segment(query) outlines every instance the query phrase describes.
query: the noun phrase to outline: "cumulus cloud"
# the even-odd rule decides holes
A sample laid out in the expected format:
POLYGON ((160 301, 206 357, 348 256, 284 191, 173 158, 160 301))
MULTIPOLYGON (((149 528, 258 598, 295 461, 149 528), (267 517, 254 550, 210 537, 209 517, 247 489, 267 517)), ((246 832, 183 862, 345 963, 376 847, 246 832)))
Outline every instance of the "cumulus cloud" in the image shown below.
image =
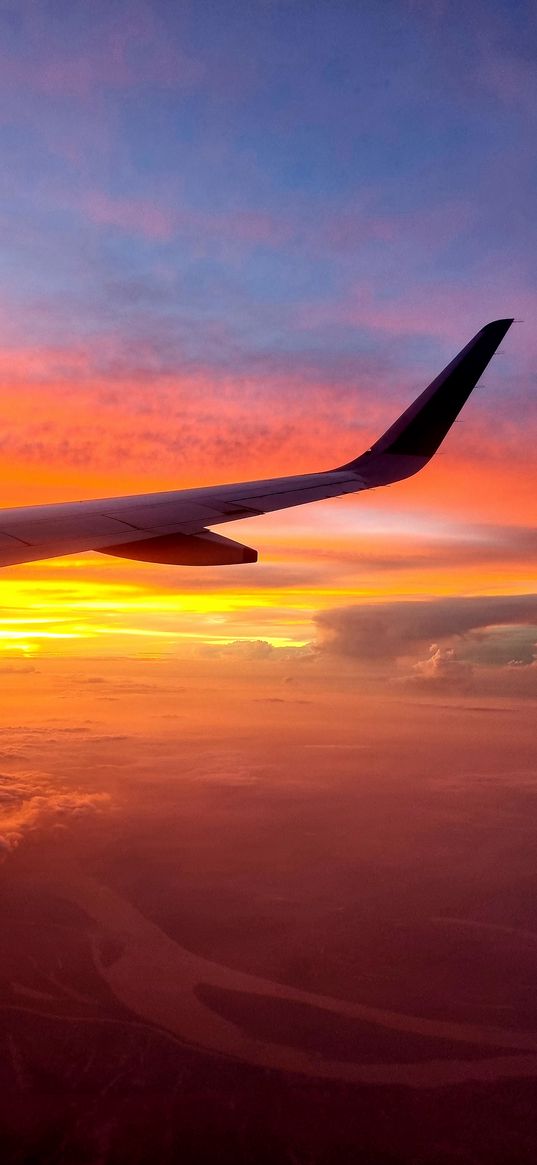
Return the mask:
POLYGON ((234 656, 249 660, 259 660, 268 658, 273 656, 275 649, 268 641, 260 639, 256 640, 235 640, 229 643, 208 645, 200 649, 200 654, 234 656))
POLYGON ((90 792, 78 789, 70 790, 53 786, 48 775, 38 771, 30 771, 12 776, 0 773, 0 862, 16 848, 27 834, 42 828, 65 825, 70 821, 106 809, 110 803, 110 795, 100 792, 90 792))
POLYGON ((430 654, 426 659, 417 661, 413 666, 411 674, 405 678, 417 687, 429 688, 432 684, 435 688, 462 690, 471 688, 474 672, 472 665, 457 658, 454 648, 443 648, 434 643, 430 649, 430 654))
MULTIPOLYGON (((207 657, 216 656, 224 658, 235 658, 253 662, 278 659, 276 660, 289 663, 313 659, 314 653, 310 645, 292 647, 276 645, 264 639, 248 639, 244 638, 222 643, 204 644, 199 647, 197 654, 201 657, 207 657)), ((294 682, 290 676, 283 681, 289 683, 294 682)))

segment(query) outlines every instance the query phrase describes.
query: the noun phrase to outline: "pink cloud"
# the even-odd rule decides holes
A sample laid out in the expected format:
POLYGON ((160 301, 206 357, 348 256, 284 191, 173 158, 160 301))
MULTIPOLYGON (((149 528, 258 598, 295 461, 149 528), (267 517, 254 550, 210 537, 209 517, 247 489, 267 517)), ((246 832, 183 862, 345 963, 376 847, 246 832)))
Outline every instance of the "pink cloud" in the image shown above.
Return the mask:
MULTIPOLYGON (((505 280, 499 287, 497 279, 488 285, 482 278, 475 287, 438 281, 393 292, 385 293, 370 282, 355 283, 340 301, 322 304, 300 305, 295 314, 296 321, 301 327, 312 329, 329 324, 370 328, 394 336, 430 336, 461 343, 488 320, 512 315, 526 319, 536 318, 537 310, 537 294, 507 272, 505 280)), ((535 347, 531 330, 517 329, 516 344, 518 353, 522 342, 525 349, 535 347)), ((504 344, 512 343, 511 336, 504 344)))
POLYGON ((316 225, 316 231, 319 242, 336 251, 358 246, 365 241, 372 240, 392 245, 402 241, 407 244, 414 242, 419 246, 432 247, 436 250, 454 239, 470 225, 475 215, 475 208, 462 200, 455 201, 429 209, 396 213, 379 213, 373 205, 364 204, 360 209, 350 208, 328 216, 324 224, 316 225))
MULTIPOLYGON (((175 179, 173 203, 169 191, 156 190, 154 202, 134 197, 119 197, 97 189, 72 200, 72 205, 97 224, 111 225, 157 240, 182 232, 190 235, 192 242, 225 248, 230 244, 258 245, 295 250, 324 257, 345 252, 371 241, 394 246, 402 243, 437 249, 450 242, 471 224, 475 212, 472 207, 461 200, 426 211, 384 214, 375 209, 375 196, 371 193, 358 208, 354 205, 334 212, 328 209, 321 216, 295 210, 292 214, 288 212, 250 209, 246 204, 229 211, 202 212, 184 205, 178 198, 178 187, 175 179)), ((65 202, 65 192, 54 191, 55 202, 65 202)))
POLYGON ((89 219, 97 225, 112 226, 128 232, 138 234, 156 241, 165 241, 170 239, 176 231, 176 221, 174 215, 156 204, 144 199, 110 197, 103 193, 94 191, 84 198, 81 207, 89 219))
POLYGON ((17 60, 4 53, 1 59, 2 86, 30 88, 47 96, 82 100, 101 95, 104 90, 122 90, 147 84, 176 89, 189 88, 202 78, 204 70, 201 62, 184 52, 177 40, 169 37, 158 13, 149 6, 135 3, 127 6, 119 16, 95 23, 92 37, 81 48, 63 43, 56 53, 41 51, 49 30, 48 17, 37 12, 27 31, 27 40, 34 50, 30 67, 28 60, 17 60))
POLYGON ((155 188, 154 198, 118 195, 96 188, 78 193, 51 186, 42 192, 44 198, 77 214, 97 226, 110 227, 157 242, 168 241, 177 234, 187 235, 193 246, 201 249, 209 246, 212 254, 228 249, 230 245, 249 248, 257 245, 279 247, 303 236, 304 228, 288 216, 241 208, 235 210, 207 213, 185 206, 181 198, 180 183, 175 177, 172 193, 155 188))

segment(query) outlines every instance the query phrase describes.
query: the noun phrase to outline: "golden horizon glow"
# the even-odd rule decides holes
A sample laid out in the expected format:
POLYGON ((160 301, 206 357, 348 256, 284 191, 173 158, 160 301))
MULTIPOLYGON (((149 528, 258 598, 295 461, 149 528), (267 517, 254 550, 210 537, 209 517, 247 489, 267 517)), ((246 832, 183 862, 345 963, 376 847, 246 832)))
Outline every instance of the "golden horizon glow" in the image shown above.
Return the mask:
MULTIPOLYGON (((338 606, 465 595, 526 594, 534 588, 527 561, 515 558, 508 562, 446 566, 442 557, 437 563, 428 559, 425 546, 420 552, 421 564, 406 565, 403 546, 396 547, 395 562, 390 562, 390 546, 383 547, 388 570, 381 563, 370 563, 371 538, 356 550, 356 561, 350 564, 338 560, 338 547, 323 546, 318 568, 333 579, 312 578, 311 583, 296 584, 291 576, 300 570, 300 559, 287 558, 285 545, 277 556, 273 550, 262 563, 249 569, 249 580, 243 584, 226 576, 227 567, 186 576, 186 568, 147 567, 135 564, 107 562, 106 569, 96 557, 56 560, 4 571, 1 581, 3 602, 0 617, 0 653, 73 654, 81 649, 111 653, 136 651, 136 640, 145 639, 157 649, 181 653, 187 643, 198 645, 263 640, 274 646, 303 646, 315 638, 315 614, 338 606), (367 575, 367 585, 358 586, 353 576, 367 575), (281 581, 264 581, 271 572, 283 575, 281 581), (171 589, 170 576, 177 578, 178 587, 171 589), (292 580, 286 585, 285 576, 288 570, 292 580), (366 565, 360 569, 360 553, 366 565), (259 575, 257 585, 251 571, 259 575)), ((315 563, 315 548, 305 538, 304 554, 310 565, 315 563)), ((383 540, 374 539, 377 553, 383 540)))

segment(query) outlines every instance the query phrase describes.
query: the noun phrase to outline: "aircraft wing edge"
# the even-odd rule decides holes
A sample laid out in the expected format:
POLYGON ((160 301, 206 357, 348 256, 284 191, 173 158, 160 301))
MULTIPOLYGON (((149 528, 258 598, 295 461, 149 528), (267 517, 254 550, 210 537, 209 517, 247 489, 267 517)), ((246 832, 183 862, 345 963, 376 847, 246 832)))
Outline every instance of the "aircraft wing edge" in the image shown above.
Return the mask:
POLYGON ((439 448, 514 320, 507 318, 493 321, 484 326, 372 446, 367 452, 338 468, 356 472, 364 478, 368 488, 392 483, 417 473, 429 462, 439 448))

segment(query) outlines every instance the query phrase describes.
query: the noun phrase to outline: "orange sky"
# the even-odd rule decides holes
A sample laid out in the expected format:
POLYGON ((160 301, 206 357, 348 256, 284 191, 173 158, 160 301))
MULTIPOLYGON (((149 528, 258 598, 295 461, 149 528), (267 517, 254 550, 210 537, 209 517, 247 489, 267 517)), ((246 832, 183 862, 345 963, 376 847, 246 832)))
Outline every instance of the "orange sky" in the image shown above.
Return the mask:
MULTIPOLYGON (((260 564, 238 568, 172 569, 88 556, 5 569, 1 574, 0 651, 2 655, 191 653, 207 644, 262 640, 285 649, 317 641, 317 613, 342 607, 438 596, 521 595, 535 588, 535 345, 532 325, 537 305, 526 225, 533 219, 533 187, 527 171, 527 112, 486 71, 475 77, 462 135, 458 90, 443 86, 434 109, 420 69, 429 56, 436 77, 439 45, 418 12, 403 71, 381 99, 376 66, 361 62, 371 93, 363 108, 351 80, 355 64, 347 49, 364 21, 384 63, 384 20, 349 12, 328 23, 341 70, 319 64, 322 39, 302 44, 306 70, 282 61, 279 41, 240 26, 231 45, 226 30, 191 45, 171 10, 140 15, 136 7, 118 25, 105 5, 89 37, 82 7, 60 33, 34 10, 20 13, 22 42, 7 27, 3 98, 6 130, 2 215, 6 276, 0 296, 0 507, 239 481, 330 468, 363 451, 488 319, 520 314, 527 322, 512 328, 439 454, 421 475, 387 489, 227 527, 225 532, 259 549, 260 564), (243 75, 245 58, 258 62, 250 75, 243 75), (457 166, 451 156, 453 141, 460 142, 457 166)), ((479 61, 483 46, 471 28, 464 40, 479 61)))

